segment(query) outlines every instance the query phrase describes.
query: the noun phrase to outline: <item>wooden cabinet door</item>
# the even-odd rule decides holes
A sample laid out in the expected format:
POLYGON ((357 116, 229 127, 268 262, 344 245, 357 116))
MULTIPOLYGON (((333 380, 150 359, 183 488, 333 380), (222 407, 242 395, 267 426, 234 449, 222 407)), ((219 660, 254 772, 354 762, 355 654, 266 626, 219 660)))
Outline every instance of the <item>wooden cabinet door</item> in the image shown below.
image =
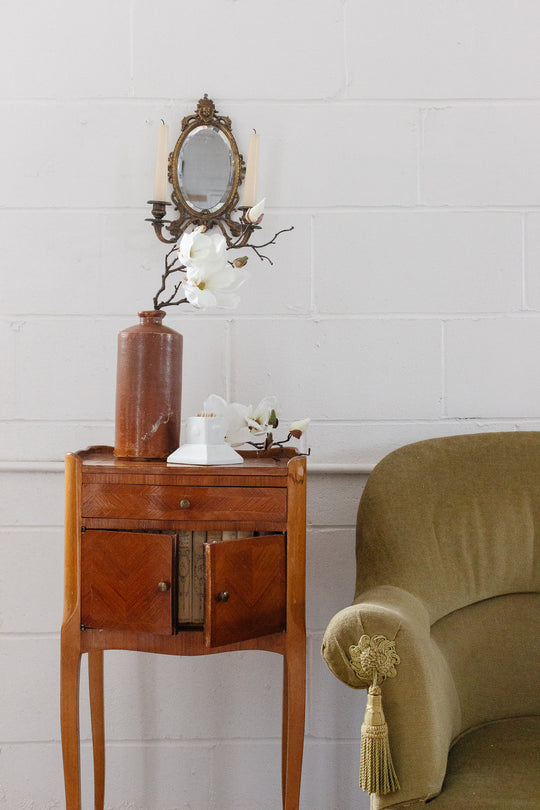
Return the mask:
POLYGON ((100 530, 87 530, 81 536, 81 623, 89 628, 124 630, 169 635, 173 632, 173 573, 174 535, 100 530))
POLYGON ((212 647, 233 643, 285 630, 286 612, 286 559, 284 534, 268 535, 205 544, 206 574, 205 645, 212 647))

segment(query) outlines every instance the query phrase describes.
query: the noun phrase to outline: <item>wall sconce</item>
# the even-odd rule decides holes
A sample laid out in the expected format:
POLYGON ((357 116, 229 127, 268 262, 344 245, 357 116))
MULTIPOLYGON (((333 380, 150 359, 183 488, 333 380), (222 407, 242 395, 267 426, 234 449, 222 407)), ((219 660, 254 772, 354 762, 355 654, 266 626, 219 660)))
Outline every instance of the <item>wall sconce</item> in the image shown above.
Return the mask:
POLYGON ((189 226, 219 227, 229 247, 240 248, 247 246, 263 215, 264 201, 256 203, 259 135, 255 132, 250 135, 247 165, 239 151, 232 132, 230 118, 219 115, 212 100, 206 94, 199 101, 195 113, 182 119, 181 133, 172 152, 168 154, 168 127, 164 122, 160 128, 153 199, 149 203, 152 207, 152 218, 147 219, 152 225, 159 240, 167 244, 175 244, 189 226), (175 220, 165 219, 166 207, 172 204, 178 216, 175 220), (167 182, 172 185, 171 202, 167 200, 167 182), (239 206, 239 187, 244 183, 242 203, 239 206), (240 218, 232 219, 238 212, 240 218))

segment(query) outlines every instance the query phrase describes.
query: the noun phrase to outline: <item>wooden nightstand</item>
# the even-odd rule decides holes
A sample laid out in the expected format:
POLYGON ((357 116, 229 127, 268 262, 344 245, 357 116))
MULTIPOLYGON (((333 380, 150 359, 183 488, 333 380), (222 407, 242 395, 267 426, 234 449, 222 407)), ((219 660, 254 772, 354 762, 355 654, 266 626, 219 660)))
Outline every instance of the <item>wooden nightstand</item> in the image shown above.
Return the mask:
POLYGON ((116 460, 111 448, 98 447, 66 456, 66 527, 64 612, 61 636, 61 726, 67 810, 80 810, 80 781, 78 708, 80 656, 88 652, 96 810, 103 809, 105 758, 103 680, 103 650, 120 649, 182 655, 202 655, 234 650, 266 650, 284 655, 282 763, 283 810, 298 810, 303 747, 305 700, 305 522, 306 458, 289 453, 272 456, 246 452, 243 465, 216 467, 171 466, 164 462, 116 460))

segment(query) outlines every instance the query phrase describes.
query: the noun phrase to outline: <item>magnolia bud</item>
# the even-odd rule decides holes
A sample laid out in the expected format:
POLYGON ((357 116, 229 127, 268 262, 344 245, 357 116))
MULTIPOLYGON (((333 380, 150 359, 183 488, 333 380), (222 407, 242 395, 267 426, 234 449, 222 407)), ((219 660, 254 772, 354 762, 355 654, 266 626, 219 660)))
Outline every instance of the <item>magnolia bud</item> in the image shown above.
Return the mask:
POLYGON ((247 211, 246 217, 248 221, 254 224, 259 224, 263 217, 264 216, 265 198, 258 203, 247 211))
POLYGON ((294 421, 289 428, 289 432, 293 438, 299 439, 303 434, 307 428, 310 421, 309 417, 301 420, 294 421))
POLYGON ((247 264, 248 260, 248 256, 245 256, 234 259, 232 263, 235 268, 241 268, 243 267, 247 264))

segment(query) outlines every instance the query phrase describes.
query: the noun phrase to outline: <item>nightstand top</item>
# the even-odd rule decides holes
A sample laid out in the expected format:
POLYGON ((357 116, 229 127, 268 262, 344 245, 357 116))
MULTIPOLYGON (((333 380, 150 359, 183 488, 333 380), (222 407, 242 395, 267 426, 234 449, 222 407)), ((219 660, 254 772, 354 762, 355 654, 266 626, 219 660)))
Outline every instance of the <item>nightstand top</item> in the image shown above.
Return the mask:
POLYGON ((273 451, 244 451, 240 453, 244 458, 244 464, 218 466, 208 465, 183 465, 169 464, 165 461, 124 459, 115 457, 111 446, 94 446, 74 454, 81 459, 84 473, 121 473, 133 475, 186 476, 224 476, 230 478, 259 475, 268 476, 287 477, 289 461, 301 458, 295 448, 278 448, 273 451))

